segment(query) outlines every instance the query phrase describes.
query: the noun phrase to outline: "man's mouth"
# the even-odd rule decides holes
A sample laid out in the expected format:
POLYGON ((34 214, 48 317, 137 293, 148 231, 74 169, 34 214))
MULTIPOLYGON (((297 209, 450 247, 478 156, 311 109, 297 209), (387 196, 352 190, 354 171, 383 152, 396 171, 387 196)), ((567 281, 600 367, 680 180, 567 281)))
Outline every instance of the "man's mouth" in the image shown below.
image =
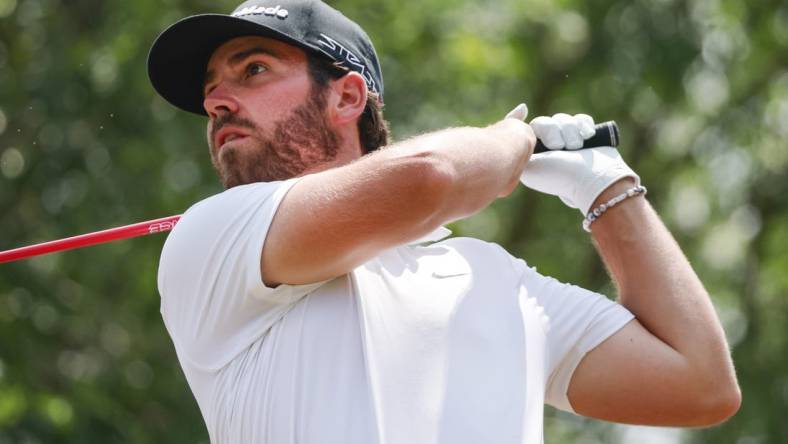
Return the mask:
POLYGON ((248 137, 249 135, 237 129, 228 127, 222 129, 217 132, 215 139, 215 145, 220 151, 224 145, 228 143, 248 137))
POLYGON ((237 134, 231 134, 224 138, 222 145, 223 145, 232 141, 244 138, 248 136, 237 134))

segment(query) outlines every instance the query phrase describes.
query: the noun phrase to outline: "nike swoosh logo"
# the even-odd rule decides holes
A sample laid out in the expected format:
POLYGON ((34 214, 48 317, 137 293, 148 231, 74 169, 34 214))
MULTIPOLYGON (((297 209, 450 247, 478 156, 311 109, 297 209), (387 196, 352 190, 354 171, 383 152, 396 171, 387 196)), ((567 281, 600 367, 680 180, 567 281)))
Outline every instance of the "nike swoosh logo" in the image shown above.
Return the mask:
POLYGON ((444 274, 440 274, 436 272, 433 272, 432 275, 435 278, 441 279, 442 278, 446 278, 462 276, 468 275, 468 273, 466 272, 454 273, 444 274))

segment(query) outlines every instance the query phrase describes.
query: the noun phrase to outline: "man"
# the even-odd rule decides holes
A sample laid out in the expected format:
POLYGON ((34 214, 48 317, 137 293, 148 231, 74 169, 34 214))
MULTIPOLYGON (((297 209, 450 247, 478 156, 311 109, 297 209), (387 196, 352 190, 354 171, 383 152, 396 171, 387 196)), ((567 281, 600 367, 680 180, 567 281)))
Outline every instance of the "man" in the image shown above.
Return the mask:
POLYGON ((551 148, 578 148, 594 123, 587 116, 539 118, 526 125, 523 105, 488 128, 450 128, 387 146, 388 130, 382 117, 383 79, 373 46, 360 27, 329 6, 314 0, 251 1, 240 5, 232 15, 210 14, 186 18, 161 33, 150 52, 149 71, 153 85, 163 97, 184 110, 208 116, 207 134, 212 161, 227 190, 190 207, 166 242, 159 269, 162 316, 214 443, 541 443, 544 402, 586 416, 626 423, 687 426, 710 425, 724 420, 738 409, 740 395, 724 334, 705 289, 644 197, 638 178, 613 148, 552 152, 531 156, 536 134, 551 148), (442 224, 474 214, 515 188, 521 177, 526 186, 558 196, 571 207, 580 209, 619 290, 620 305, 594 293, 544 277, 496 245, 469 238, 446 239, 442 224))

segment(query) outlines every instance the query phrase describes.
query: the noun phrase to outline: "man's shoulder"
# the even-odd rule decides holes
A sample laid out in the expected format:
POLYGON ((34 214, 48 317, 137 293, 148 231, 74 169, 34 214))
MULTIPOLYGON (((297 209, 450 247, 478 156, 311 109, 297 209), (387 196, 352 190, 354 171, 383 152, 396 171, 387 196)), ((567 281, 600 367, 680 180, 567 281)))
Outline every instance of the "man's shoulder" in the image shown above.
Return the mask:
POLYGON ((213 195, 195 203, 185 211, 175 228, 172 234, 184 231, 188 227, 202 226, 206 224, 210 226, 231 222, 234 218, 254 210, 267 202, 272 198, 287 191, 283 188, 293 184, 293 180, 272 182, 261 182, 237 186, 213 195))
POLYGON ((213 210, 217 207, 232 205, 239 202, 247 201, 251 198, 257 200, 272 196, 277 190, 286 185, 289 181, 278 181, 274 182, 258 182, 244 185, 240 185, 223 191, 205 198, 195 203, 184 213, 184 218, 192 214, 207 210, 213 210))
POLYGON ((168 251, 177 250, 186 250, 191 251, 196 245, 213 244, 212 239, 224 238, 226 240, 233 237, 230 233, 247 228, 250 223, 264 224, 264 219, 272 219, 276 209, 276 205, 270 204, 275 197, 281 199, 281 194, 287 191, 284 187, 292 185, 291 181, 281 181, 277 182, 263 182, 237 186, 206 198, 194 204, 185 212, 167 238, 162 253, 162 260, 166 257, 168 251))

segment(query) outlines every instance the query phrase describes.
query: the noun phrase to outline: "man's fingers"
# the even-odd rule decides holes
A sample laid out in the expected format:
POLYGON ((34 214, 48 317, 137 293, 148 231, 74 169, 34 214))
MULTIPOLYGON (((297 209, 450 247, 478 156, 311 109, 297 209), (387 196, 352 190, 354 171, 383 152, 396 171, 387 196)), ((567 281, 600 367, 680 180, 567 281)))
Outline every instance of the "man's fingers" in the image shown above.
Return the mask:
POLYGON ((564 139, 562 136, 561 129, 557 121, 553 118, 544 116, 540 116, 531 121, 530 125, 534 131, 537 138, 542 141, 543 145, 550 150, 559 150, 564 148, 565 144, 564 139))
POLYGON ((526 104, 522 103, 506 115, 506 118, 512 118, 523 121, 527 118, 528 112, 528 108, 526 104))
POLYGON ((553 118, 558 124, 565 144, 565 148, 569 150, 575 150, 581 148, 583 145, 583 138, 580 133, 580 130, 576 122, 574 117, 564 113, 558 113, 553 116, 553 118))
POLYGON ((595 133, 595 124, 593 118, 586 114, 577 114, 573 116, 563 113, 558 113, 551 117, 541 116, 534 119, 530 124, 534 130, 535 134, 542 142, 544 146, 551 150, 558 150, 562 149, 571 150, 576 150, 582 148, 585 139, 592 137, 595 133))
POLYGON ((578 127, 581 136, 584 140, 592 137, 595 133, 595 123, 593 119, 590 115, 584 114, 576 114, 574 117, 575 122, 578 127))

